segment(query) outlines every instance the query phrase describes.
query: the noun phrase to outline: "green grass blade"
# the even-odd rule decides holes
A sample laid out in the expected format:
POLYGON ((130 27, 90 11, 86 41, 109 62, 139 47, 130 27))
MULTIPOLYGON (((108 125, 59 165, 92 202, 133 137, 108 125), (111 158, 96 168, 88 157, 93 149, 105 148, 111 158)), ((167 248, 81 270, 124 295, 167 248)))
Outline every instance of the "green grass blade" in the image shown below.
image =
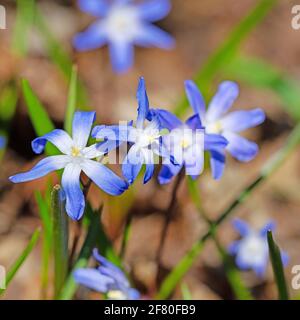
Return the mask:
POLYGON ((17 13, 15 25, 12 40, 12 48, 14 52, 21 56, 26 56, 28 49, 28 41, 30 29, 33 23, 35 14, 35 0, 17 0, 17 13))
POLYGON ((272 231, 269 230, 267 233, 268 244, 269 248, 270 259, 272 264, 273 271, 275 278, 278 290, 279 298, 281 300, 289 300, 289 296, 285 278, 281 255, 280 250, 276 243, 274 242, 273 238, 272 231))
POLYGON ((54 273, 55 277, 54 282, 54 294, 56 299, 60 293, 66 279, 68 270, 68 217, 64 209, 64 205, 60 198, 61 187, 57 184, 53 189, 51 197, 51 208, 53 231, 53 241, 54 263, 54 273))
POLYGON ((300 107, 299 109, 300 102, 299 83, 298 83, 272 65, 260 59, 240 56, 236 58, 224 67, 223 71, 225 76, 231 78, 241 81, 258 88, 272 90, 282 101, 282 105, 294 120, 299 121, 300 119, 300 107))
MULTIPOLYGON (((71 58, 60 43, 56 39, 49 29, 49 28, 41 12, 37 8, 36 13, 36 18, 35 20, 36 26, 41 35, 44 40, 44 43, 49 57, 53 62, 62 72, 69 82, 71 78, 73 63, 71 58)), ((81 82, 82 81, 77 82, 78 105, 79 109, 88 110, 87 105, 87 94, 85 88, 81 82)))
POLYGON ((286 142, 280 150, 266 162, 265 166, 261 170, 260 175, 240 193, 237 197, 218 218, 214 221, 206 234, 205 234, 199 239, 179 262, 175 268, 169 273, 163 282, 157 296, 161 299, 167 299, 176 286, 193 264, 196 259, 201 252, 206 241, 213 236, 217 227, 223 223, 239 205, 243 203, 255 189, 283 164, 284 162, 300 143, 300 123, 293 130, 286 142))
POLYGON ((181 286, 181 291, 183 300, 192 300, 192 295, 186 283, 182 283, 181 286))
MULTIPOLYGON (((22 81, 22 88, 25 101, 28 109, 28 113, 37 136, 41 136, 55 129, 54 125, 48 115, 45 109, 33 91, 28 81, 24 79, 22 81)), ((58 153, 57 149, 52 145, 46 145, 45 151, 49 155, 53 155, 58 153)))
POLYGON ((98 214, 92 213, 89 220, 88 225, 88 231, 84 242, 76 262, 66 281, 64 286, 59 296, 59 300, 71 300, 74 295, 76 291, 78 286, 73 277, 73 273, 76 269, 86 267, 89 259, 91 255, 92 251, 97 245, 97 241, 98 237, 101 232, 100 223, 100 218, 98 214))
POLYGON ((43 227, 43 236, 42 255, 41 286, 42 290, 41 291, 42 299, 47 299, 47 292, 49 280, 49 264, 51 255, 52 243, 53 240, 52 235, 52 223, 50 211, 46 201, 44 199, 39 191, 36 191, 35 194, 36 201, 38 205, 39 210, 39 214, 41 218, 43 227))
MULTIPOLYGON (((40 235, 40 229, 36 229, 31 238, 28 244, 22 253, 17 259, 13 265, 9 270, 6 277, 6 287, 8 287, 8 286, 13 279, 16 274, 25 261, 37 243, 38 240, 40 235)), ((1 289, 3 290, 0 290, 0 294, 4 293, 5 289, 1 289)))
POLYGON ((74 113, 76 108, 77 96, 77 67, 73 66, 70 82, 67 107, 66 113, 64 127, 66 132, 67 131, 71 136, 72 132, 72 124, 74 113))
MULTIPOLYGON (((196 75, 194 79, 197 84, 206 98, 209 94, 210 85, 213 79, 220 69, 233 59, 243 41, 248 35, 257 25, 258 23, 262 21, 265 16, 276 3, 278 0, 260 0, 258 4, 254 8, 235 28, 228 37, 206 61, 201 69, 196 75)), ((183 115, 188 106, 187 98, 183 98, 176 108, 175 113, 179 116, 183 115)))

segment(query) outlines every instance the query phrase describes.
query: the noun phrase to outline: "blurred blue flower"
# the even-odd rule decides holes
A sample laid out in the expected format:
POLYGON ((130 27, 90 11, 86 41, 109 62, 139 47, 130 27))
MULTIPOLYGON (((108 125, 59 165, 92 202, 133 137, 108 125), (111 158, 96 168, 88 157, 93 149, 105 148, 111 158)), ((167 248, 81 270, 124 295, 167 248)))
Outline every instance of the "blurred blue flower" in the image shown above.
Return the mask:
POLYGON ((138 3, 131 0, 115 0, 111 1, 103 0, 79 0, 78 3, 81 10, 87 13, 97 17, 97 20, 85 31, 76 35, 74 39, 74 45, 77 50, 82 51, 96 49, 108 43, 113 69, 117 72, 125 72, 132 66, 134 58, 134 45, 149 47, 153 46, 165 49, 171 49, 174 45, 174 39, 166 32, 151 23, 159 20, 165 17, 170 11, 171 5, 169 0, 150 0, 138 3))
MULTIPOLYGON (((275 223, 272 221, 269 222, 258 231, 252 229, 245 221, 238 219, 234 219, 233 224, 234 228, 238 231, 242 238, 238 241, 234 241, 228 248, 229 253, 236 256, 236 263, 238 267, 242 270, 252 269, 259 276, 263 276, 266 270, 269 258, 269 252, 267 238, 267 231, 269 230, 274 231, 275 227, 275 223)), ((284 266, 286 266, 288 262, 289 258, 286 252, 281 252, 282 261, 284 266)))
POLYGON ((103 140, 114 142, 119 145, 125 142, 130 143, 130 148, 126 156, 123 161, 122 170, 124 176, 130 184, 134 183, 144 163, 146 168, 144 178, 144 183, 147 183, 153 177, 156 160, 156 156, 165 156, 161 144, 161 135, 159 123, 156 117, 153 117, 147 126, 143 125, 149 113, 149 102, 146 90, 144 77, 140 79, 137 91, 138 109, 138 113, 136 123, 136 127, 133 126, 133 122, 124 125, 98 126, 95 127, 92 132, 92 136, 97 139, 105 139, 103 140))
POLYGON ((4 136, 0 136, 0 149, 4 148, 6 143, 6 138, 4 136))
POLYGON ((204 151, 209 150, 211 151, 224 149, 228 143, 225 138, 218 134, 209 134, 205 133, 205 129, 202 124, 200 114, 196 112, 184 123, 173 114, 168 111, 160 109, 151 109, 148 116, 149 119, 157 118, 161 128, 167 128, 170 132, 169 134, 162 137, 162 142, 163 146, 173 158, 173 161, 169 161, 170 157, 166 157, 163 161, 163 165, 158 177, 159 183, 164 184, 169 183, 173 177, 177 175, 184 166, 186 174, 195 179, 201 174, 204 168, 204 151))
POLYGON ((128 188, 128 184, 109 169, 99 162, 91 160, 102 156, 115 147, 113 144, 105 143, 94 144, 88 147, 86 146, 89 138, 92 126, 96 116, 95 112, 75 112, 73 120, 72 138, 64 131, 60 129, 56 129, 49 133, 32 141, 32 148, 35 153, 39 154, 43 152, 46 144, 49 141, 61 151, 63 155, 50 156, 43 159, 34 166, 30 171, 14 175, 9 178, 12 182, 17 183, 29 181, 42 177, 55 170, 64 169, 61 182, 66 200, 66 211, 71 218, 78 221, 83 215, 85 206, 85 199, 80 186, 80 176, 82 171, 100 188, 109 194, 114 195, 118 195, 124 192, 128 188))
MULTIPOLYGON (((264 122, 265 118, 265 114, 263 110, 258 108, 250 110, 233 111, 232 113, 226 114, 239 94, 239 89, 236 83, 229 81, 225 81, 221 83, 216 94, 212 99, 206 111, 204 100, 199 90, 193 81, 186 81, 185 85, 188 98, 190 103, 193 108, 195 113, 199 114, 206 133, 211 134, 220 134, 228 140, 228 144, 226 150, 236 159, 243 162, 247 162, 253 159, 256 155, 258 151, 258 147, 256 143, 250 141, 237 134, 242 131, 260 124, 264 122)), ((224 149, 215 149, 210 151, 211 155, 211 165, 213 177, 218 180, 223 174, 225 164, 225 154, 224 149)))
POLYGON ((96 268, 85 268, 77 269, 73 274, 74 278, 76 282, 89 288, 96 291, 107 294, 108 299, 113 300, 136 300, 140 298, 140 293, 135 289, 130 287, 130 285, 123 271, 110 262, 98 253, 97 249, 94 249, 93 254, 94 257, 100 265, 96 268))

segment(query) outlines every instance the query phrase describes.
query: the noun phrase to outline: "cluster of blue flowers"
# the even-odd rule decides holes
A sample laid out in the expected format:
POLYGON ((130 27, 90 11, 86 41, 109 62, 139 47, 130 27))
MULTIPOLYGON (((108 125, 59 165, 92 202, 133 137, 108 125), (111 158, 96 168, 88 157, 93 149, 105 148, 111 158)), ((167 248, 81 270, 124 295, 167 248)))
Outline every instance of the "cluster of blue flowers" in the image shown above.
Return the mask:
POLYGON ((30 171, 12 176, 10 180, 15 183, 34 180, 56 170, 64 169, 61 181, 66 201, 66 211, 72 219, 79 220, 84 213, 85 201, 80 182, 80 176, 82 171, 101 189, 111 195, 120 195, 135 181, 144 164, 146 168, 144 179, 144 184, 153 177, 155 165, 158 156, 162 158, 163 165, 158 178, 161 184, 167 183, 184 168, 187 175, 197 178, 203 170, 204 150, 211 152, 211 166, 214 178, 218 179, 222 175, 225 163, 225 150, 229 151, 233 156, 242 161, 248 161, 256 155, 258 149, 257 145, 243 138, 236 133, 242 130, 262 123, 265 117, 264 113, 260 108, 248 111, 238 111, 222 116, 231 106, 238 93, 237 84, 227 81, 222 83, 212 101, 207 112, 200 92, 192 81, 186 81, 186 92, 194 113, 184 124, 174 115, 166 110, 150 108, 144 79, 141 78, 137 89, 138 111, 137 119, 134 126, 132 120, 124 125, 96 126, 91 130, 96 117, 95 112, 76 112, 73 121, 72 137, 62 129, 56 129, 49 133, 32 141, 32 150, 38 154, 42 153, 47 142, 53 143, 63 154, 47 157, 36 164, 30 171), (102 163, 101 159, 112 150, 118 148, 124 143, 129 144, 130 148, 122 163, 122 170, 125 180, 119 177, 102 163), (87 146, 91 134, 99 141, 87 146))
MULTIPOLYGON (((153 177, 158 156, 162 161, 162 167, 158 177, 160 184, 167 184, 182 170, 194 179, 200 175, 204 166, 204 152, 209 151, 213 177, 218 180, 224 172, 226 150, 239 161, 248 161, 254 158, 258 151, 257 145, 247 140, 238 134, 243 130, 261 124, 265 118, 264 112, 260 109, 227 113, 238 95, 238 84, 228 81, 221 83, 207 110, 201 93, 193 81, 185 81, 186 93, 194 114, 184 123, 168 110, 150 108, 144 79, 140 78, 137 93, 138 109, 136 122, 131 121, 118 125, 98 125, 92 128, 96 116, 95 112, 76 112, 73 121, 72 136, 60 129, 56 129, 49 133, 32 141, 32 150, 38 154, 42 153, 48 141, 61 151, 62 155, 49 156, 41 160, 28 172, 17 174, 9 178, 12 182, 17 183, 34 180, 56 170, 64 169, 61 181, 66 202, 66 212, 74 221, 82 218, 85 206, 85 200, 80 180, 80 176, 82 171, 101 189, 111 195, 121 195, 135 180, 145 164, 144 184, 153 177), (130 146, 122 162, 123 179, 118 176, 101 162, 104 156, 113 150, 123 145, 130 146), (91 136, 96 142, 87 146, 91 136)), ((107 293, 110 299, 135 299, 139 297, 138 291, 131 288, 123 272, 94 251, 94 256, 101 265, 95 269, 80 269, 74 274, 76 281, 98 291, 107 293)), ((266 267, 268 252, 266 241, 266 231, 270 226, 266 226, 258 235, 251 231, 243 222, 236 222, 235 226, 244 238, 230 246, 230 252, 236 255, 237 264, 241 269, 252 268, 259 274, 263 273, 266 267)))

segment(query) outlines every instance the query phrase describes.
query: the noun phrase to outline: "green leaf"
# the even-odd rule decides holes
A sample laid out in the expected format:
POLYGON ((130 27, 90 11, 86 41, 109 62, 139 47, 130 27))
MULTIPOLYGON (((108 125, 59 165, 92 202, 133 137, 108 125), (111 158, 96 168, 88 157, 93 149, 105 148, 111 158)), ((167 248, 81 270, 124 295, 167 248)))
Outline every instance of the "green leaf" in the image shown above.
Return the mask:
POLYGON ((51 202, 51 207, 53 231, 53 240, 54 262, 54 273, 55 277, 54 282, 54 294, 57 299, 60 293, 65 281, 67 277, 68 267, 68 217, 66 213, 64 208, 64 204, 61 200, 61 188, 58 184, 52 189, 51 202))
POLYGON ((284 163, 284 162, 300 143, 300 123, 293 130, 281 149, 277 152, 266 162, 257 178, 245 188, 240 193, 237 197, 224 211, 211 225, 207 233, 204 234, 198 241, 194 243, 192 247, 179 262, 175 268, 170 272, 164 280, 157 295, 161 299, 166 299, 172 292, 176 286, 193 264, 196 259, 201 252, 206 241, 212 237, 215 233, 217 228, 232 214, 234 210, 248 198, 253 191, 284 163))
MULTIPOLYGON (((42 14, 39 10, 36 10, 36 19, 35 21, 37 29, 41 34, 48 54, 50 58, 58 67, 66 77, 69 82, 72 74, 72 69, 73 63, 71 58, 54 36, 51 32, 42 14)), ((79 105, 78 107, 84 110, 88 110, 87 106, 87 94, 85 89, 81 81, 78 81, 77 86, 78 101, 79 105)))
MULTIPOLYGON (((26 260, 29 255, 35 246, 39 238, 40 234, 40 229, 36 229, 31 238, 28 244, 22 253, 15 262, 9 270, 6 277, 6 287, 8 287, 8 286, 20 268, 26 260)), ((3 290, 0 290, 0 294, 4 293, 5 289, 1 289, 3 290)))
POLYGON ((192 300, 192 295, 186 283, 182 283, 181 286, 181 291, 183 299, 184 300, 192 300))
POLYGON ((273 238, 272 231, 269 230, 267 233, 268 244, 269 248, 269 252, 273 270, 278 290, 279 298, 281 300, 289 300, 289 296, 285 278, 281 255, 280 250, 276 243, 274 242, 273 238))
MULTIPOLYGON (((71 300, 76 291, 78 286, 76 282, 74 281, 73 274, 76 269, 86 267, 89 259, 91 255, 93 248, 95 248, 97 244, 97 240, 99 235, 102 231, 100 225, 99 215, 93 212, 90 215, 88 223, 88 231, 84 242, 76 262, 66 281, 64 286, 59 296, 59 300, 71 300)), ((102 208, 99 210, 102 211, 102 208)))
POLYGON ((274 93, 281 99, 283 109, 284 107, 291 117, 298 121, 300 120, 300 107, 299 109, 300 102, 299 83, 292 79, 290 77, 279 70, 272 65, 260 59, 240 56, 236 58, 224 67, 223 70, 225 76, 231 78, 241 81, 258 88, 271 90, 274 93))
MULTIPOLYGON (((277 0, 260 0, 258 4, 254 8, 234 29, 231 33, 216 51, 210 55, 208 59, 204 64, 201 69, 196 75, 194 79, 197 84, 206 98, 209 96, 211 83, 216 75, 220 70, 224 66, 232 60, 243 42, 251 31, 256 27, 258 23, 262 21, 271 8, 276 4, 277 0)), ((178 116, 182 115, 188 107, 188 103, 185 96, 178 105, 175 112, 178 116)))
MULTIPOLYGON (((40 191, 35 191, 35 197, 38 205, 39 211, 43 226, 43 234, 42 257, 42 265, 41 278, 42 296, 43 300, 47 298, 47 291, 49 280, 49 263, 51 254, 52 244, 53 239, 52 236, 52 221, 50 212, 49 207, 46 201, 42 196, 40 191)), ((48 198, 45 199, 50 199, 50 197, 48 198)))
POLYGON ((35 0, 17 0, 17 13, 14 30, 12 40, 12 48, 18 55, 23 56, 27 55, 28 47, 28 41, 30 29, 33 23, 35 14, 35 0))
MULTIPOLYGON (((24 79, 22 81, 22 87, 23 93, 28 110, 28 113, 37 136, 41 136, 55 129, 55 128, 45 109, 41 103, 38 98, 34 93, 28 81, 24 79)), ((52 145, 47 145, 45 150, 48 155, 54 155, 58 153, 58 150, 52 145)))
POLYGON ((74 113, 76 108, 77 96, 77 67, 73 66, 70 82, 68 98, 68 101, 66 113, 64 127, 66 132, 67 131, 71 136, 72 132, 72 124, 74 113))

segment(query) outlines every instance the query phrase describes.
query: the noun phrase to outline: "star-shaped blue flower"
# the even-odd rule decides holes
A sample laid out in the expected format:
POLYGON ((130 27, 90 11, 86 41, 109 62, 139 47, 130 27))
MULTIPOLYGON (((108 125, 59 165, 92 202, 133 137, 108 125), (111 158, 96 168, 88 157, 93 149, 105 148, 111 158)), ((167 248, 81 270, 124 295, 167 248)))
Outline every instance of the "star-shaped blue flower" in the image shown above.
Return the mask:
POLYGON ((167 156, 164 151, 161 145, 161 138, 160 123, 156 117, 152 117, 151 121, 146 122, 146 118, 149 117, 149 102, 146 90, 144 77, 140 79, 137 91, 138 109, 138 114, 135 128, 133 125, 133 121, 126 125, 96 126, 92 132, 92 136, 97 139, 103 139, 117 145, 129 142, 130 148, 122 164, 122 171, 124 176, 131 185, 134 182, 142 168, 144 164, 146 168, 144 178, 144 183, 146 183, 153 177, 155 165, 157 163, 156 156, 167 156))
POLYGON ((1 136, 0 137, 0 149, 4 148, 6 143, 6 141, 5 137, 1 136))
MULTIPOLYGON (((234 219, 233 224, 234 228, 238 231, 242 238, 238 241, 234 241, 229 247, 229 253, 236 256, 236 264, 241 270, 245 270, 252 269, 257 275, 261 277, 265 274, 269 258, 269 252, 267 238, 267 231, 269 230, 274 231, 275 227, 275 223, 272 221, 269 222, 258 231, 252 229, 245 221, 238 219, 234 219)), ((288 255, 284 251, 281 254, 283 264, 286 266, 289 259, 288 255)))
POLYGON ((87 13, 97 17, 97 20, 85 31, 76 35, 74 39, 74 45, 77 50, 81 51, 90 50, 102 47, 103 45, 108 44, 113 68, 116 72, 125 72, 133 65, 134 55, 134 45, 149 47, 153 46, 165 49, 170 49, 174 47, 174 39, 167 33, 151 23, 163 18, 169 13, 171 5, 169 0, 152 0, 136 3, 131 0, 115 0, 111 1, 105 0, 79 0, 78 3, 81 10, 87 13))
POLYGON ((201 120, 201 116, 198 109, 198 97, 191 97, 188 95, 190 102, 195 114, 192 116, 184 123, 173 114, 168 111, 160 109, 151 109, 148 118, 151 119, 154 117, 158 119, 161 128, 167 128, 170 132, 169 134, 162 137, 163 145, 167 150, 173 159, 173 161, 166 157, 163 162, 163 166, 158 177, 160 184, 165 184, 170 182, 172 178, 178 174, 184 166, 187 175, 188 175, 195 179, 202 173, 204 166, 204 151, 207 150, 212 152, 215 150, 223 150, 228 144, 227 140, 219 134, 211 133, 212 134, 207 134, 201 120))
POLYGON ((42 177, 55 170, 64 169, 61 182, 66 200, 66 211, 71 218, 78 221, 83 215, 85 206, 85 199, 80 184, 80 176, 82 171, 100 188, 107 193, 111 195, 118 195, 124 192, 128 187, 127 182, 120 178, 108 168, 99 162, 92 159, 103 157, 106 153, 115 148, 115 144, 104 143, 94 144, 87 147, 87 145, 91 130, 96 114, 95 112, 75 112, 72 127, 72 138, 64 131, 60 129, 56 129, 49 133, 32 141, 32 148, 35 153, 39 154, 43 152, 47 142, 50 142, 58 148, 62 153, 62 155, 49 156, 43 159, 39 162, 29 171, 24 173, 19 173, 9 178, 13 183, 19 183, 33 180, 42 177))
POLYGON ((98 253, 97 249, 94 248, 93 255, 96 261, 101 265, 96 268, 81 268, 76 270, 73 275, 76 282, 89 288, 96 291, 107 294, 108 299, 113 300, 136 300, 140 298, 140 293, 135 289, 130 287, 130 285, 123 271, 110 262, 98 253))
MULTIPOLYGON (((250 141, 239 135, 241 131, 254 127, 264 122, 265 118, 265 114, 263 110, 259 108, 245 111, 243 110, 237 111, 227 114, 227 112, 232 106, 239 93, 239 89, 236 83, 229 81, 225 81, 221 83, 216 94, 212 99, 206 111, 204 100, 199 90, 193 81, 186 81, 186 92, 195 113, 199 114, 202 123, 205 128, 206 133, 211 134, 219 134, 226 138, 228 142, 226 149, 233 157, 242 162, 247 162, 253 159, 258 152, 258 147, 256 143, 250 141)), ((225 149, 215 149, 210 151, 211 155, 211 165, 213 177, 217 179, 221 178, 225 165, 225 149)))

